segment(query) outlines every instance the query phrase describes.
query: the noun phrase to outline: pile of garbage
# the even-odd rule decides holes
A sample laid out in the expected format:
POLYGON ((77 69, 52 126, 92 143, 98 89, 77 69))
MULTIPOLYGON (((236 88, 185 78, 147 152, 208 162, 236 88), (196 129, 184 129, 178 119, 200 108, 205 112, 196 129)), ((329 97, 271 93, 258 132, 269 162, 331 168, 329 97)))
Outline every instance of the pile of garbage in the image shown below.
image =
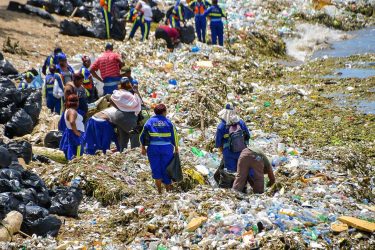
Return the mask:
POLYGON ((22 158, 25 163, 29 163, 31 159, 32 151, 31 145, 27 142, 23 141, 19 142, 14 141, 0 146, 0 207, 0 221, 4 218, 6 214, 12 211, 19 211, 23 216, 23 221, 21 227, 21 231, 29 235, 34 234, 45 237, 48 235, 56 237, 62 224, 61 220, 50 214, 55 214, 65 216, 78 217, 78 207, 83 197, 80 189, 76 187, 56 187, 52 190, 48 189, 42 179, 35 173, 26 169, 20 164, 18 159, 22 158))
POLYGON ((19 137, 31 133, 38 120, 42 105, 42 95, 40 90, 27 89, 23 90, 16 89, 15 85, 8 77, 9 75, 18 73, 8 61, 3 58, 2 54, 0 54, 0 124, 5 124, 4 135, 10 138, 17 136, 19 137))

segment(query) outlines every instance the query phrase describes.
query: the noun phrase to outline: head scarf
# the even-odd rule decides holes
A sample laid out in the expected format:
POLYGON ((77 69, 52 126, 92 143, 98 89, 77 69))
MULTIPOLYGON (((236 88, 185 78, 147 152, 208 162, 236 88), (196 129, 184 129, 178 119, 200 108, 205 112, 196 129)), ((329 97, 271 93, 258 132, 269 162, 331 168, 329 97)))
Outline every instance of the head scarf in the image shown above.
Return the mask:
POLYGON ((135 116, 139 114, 141 110, 141 104, 142 102, 140 98, 137 94, 133 95, 131 92, 124 90, 115 90, 111 96, 111 100, 112 100, 119 110, 126 112, 135 112, 135 116))
POLYGON ((226 109, 221 110, 218 114, 220 119, 222 119, 226 124, 227 125, 232 125, 238 123, 240 119, 239 118, 236 113, 234 108, 233 105, 228 103, 225 108, 226 109))

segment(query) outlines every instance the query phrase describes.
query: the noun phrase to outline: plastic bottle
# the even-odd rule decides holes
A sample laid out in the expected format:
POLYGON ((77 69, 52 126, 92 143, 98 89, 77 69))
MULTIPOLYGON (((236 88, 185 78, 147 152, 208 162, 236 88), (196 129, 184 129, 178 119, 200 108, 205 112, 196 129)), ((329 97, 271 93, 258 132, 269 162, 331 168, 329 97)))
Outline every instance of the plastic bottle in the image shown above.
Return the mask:
POLYGON ((71 183, 71 187, 73 187, 77 188, 79 185, 81 181, 81 178, 79 176, 75 177, 74 179, 72 179, 71 183))
POLYGON ((195 53, 200 51, 200 48, 197 46, 193 46, 191 50, 191 51, 195 53))

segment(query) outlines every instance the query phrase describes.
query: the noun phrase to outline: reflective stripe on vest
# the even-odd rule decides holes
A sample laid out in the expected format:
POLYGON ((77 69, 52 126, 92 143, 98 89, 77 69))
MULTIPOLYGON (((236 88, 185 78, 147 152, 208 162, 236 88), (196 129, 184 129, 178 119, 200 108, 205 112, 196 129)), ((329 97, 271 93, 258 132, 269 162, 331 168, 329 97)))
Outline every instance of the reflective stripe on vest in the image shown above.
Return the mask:
POLYGON ((171 133, 149 133, 151 137, 170 137, 171 135, 171 133))

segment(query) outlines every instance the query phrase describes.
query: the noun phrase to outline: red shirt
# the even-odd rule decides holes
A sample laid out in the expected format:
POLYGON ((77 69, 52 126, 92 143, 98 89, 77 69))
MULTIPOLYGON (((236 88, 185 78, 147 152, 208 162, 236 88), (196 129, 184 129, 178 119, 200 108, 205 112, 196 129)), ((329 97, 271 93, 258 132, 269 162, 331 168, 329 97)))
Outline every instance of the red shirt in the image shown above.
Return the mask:
POLYGON ((170 26, 160 25, 159 28, 163 29, 168 35, 168 36, 174 40, 178 39, 180 36, 180 35, 177 29, 169 27, 170 26))
POLYGON ((91 70, 98 71, 99 69, 102 79, 104 79, 108 77, 120 77, 120 69, 121 59, 120 55, 111 51, 106 51, 98 58, 97 58, 91 67, 91 70))

